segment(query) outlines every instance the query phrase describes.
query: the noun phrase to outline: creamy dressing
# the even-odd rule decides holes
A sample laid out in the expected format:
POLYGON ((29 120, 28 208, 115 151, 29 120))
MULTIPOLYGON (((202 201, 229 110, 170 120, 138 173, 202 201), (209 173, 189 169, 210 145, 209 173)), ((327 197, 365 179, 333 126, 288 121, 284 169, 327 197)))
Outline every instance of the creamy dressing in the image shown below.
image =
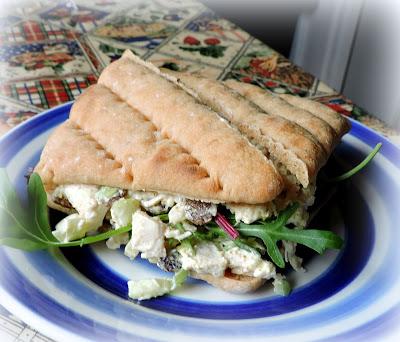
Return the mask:
POLYGON ((247 251, 238 247, 233 247, 226 250, 219 248, 215 242, 201 242, 192 249, 182 247, 178 247, 178 251, 181 256, 182 268, 189 271, 193 271, 200 274, 210 274, 216 277, 222 277, 228 267, 233 274, 244 275, 260 278, 267 279, 273 278, 276 274, 275 266, 271 262, 264 260, 258 255, 247 251))
POLYGON ((166 238, 173 238, 179 241, 181 241, 192 235, 192 233, 196 231, 197 230, 196 226, 190 224, 186 222, 182 222, 182 230, 175 228, 171 226, 167 226, 167 227, 164 234, 166 238))
POLYGON ((228 266, 234 274, 244 275, 256 277, 258 278, 269 279, 275 276, 276 273, 274 265, 270 262, 262 259, 259 255, 247 251, 238 247, 234 247, 224 251, 224 256, 227 260, 228 266))
POLYGON ((201 242, 195 246, 193 252, 191 249, 178 247, 178 252, 180 253, 181 257, 182 268, 189 271, 193 271, 202 274, 210 274, 216 277, 222 277, 224 273, 227 266, 227 261, 224 257, 223 254, 217 247, 214 243, 210 242, 201 242))
POLYGON ((176 224, 182 222, 186 219, 185 209, 183 203, 179 203, 174 206, 171 209, 168 214, 169 222, 169 223, 174 224, 176 224))
POLYGON ((129 197, 140 201, 141 206, 145 209, 150 211, 155 214, 159 214, 167 211, 177 203, 183 199, 179 196, 167 194, 151 192, 139 191, 129 191, 128 193, 129 197))
POLYGON ((226 207, 235 215, 235 219, 238 223, 240 221, 246 224, 250 224, 258 220, 263 220, 272 216, 276 213, 275 212, 273 205, 255 205, 233 204, 226 204, 226 207))

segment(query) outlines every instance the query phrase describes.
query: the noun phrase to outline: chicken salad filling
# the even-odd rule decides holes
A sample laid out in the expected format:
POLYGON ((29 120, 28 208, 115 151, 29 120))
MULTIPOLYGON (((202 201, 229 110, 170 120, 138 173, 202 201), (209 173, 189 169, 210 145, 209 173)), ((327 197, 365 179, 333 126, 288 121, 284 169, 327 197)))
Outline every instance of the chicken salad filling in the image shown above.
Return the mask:
MULTIPOLYGON (((53 234, 60 242, 69 242, 95 233, 107 221, 109 225, 108 229, 117 229, 128 226, 132 227, 131 231, 110 237, 106 242, 108 248, 117 249, 124 245, 124 254, 132 260, 139 256, 150 261, 166 271, 176 273, 184 270, 188 274, 207 274, 217 277, 224 277, 225 272, 264 279, 275 279, 274 284, 279 284, 281 289, 285 278, 276 271, 276 260, 269 260, 266 252, 268 247, 262 237, 247 231, 251 224, 258 225, 276 214, 273 205, 249 205, 229 204, 225 206, 188 199, 180 196, 152 192, 130 191, 102 186, 75 184, 58 186, 50 196, 54 203, 63 204, 77 211, 62 219, 56 226, 53 234), (221 207, 243 232, 241 237, 233 240, 229 235, 218 227, 216 218, 221 207)), ((166 288, 176 288, 169 282, 146 282, 142 283, 136 281, 129 284, 131 298, 139 299, 150 298, 142 291, 133 290, 134 285, 147 287, 156 294, 165 294, 166 288), (164 288, 157 288, 161 283, 164 288)), ((295 255, 296 243, 283 240, 279 248, 280 258, 290 263, 294 269, 301 270, 301 258, 295 255)), ((305 209, 300 207, 293 211, 289 218, 303 226, 307 218, 305 209)))

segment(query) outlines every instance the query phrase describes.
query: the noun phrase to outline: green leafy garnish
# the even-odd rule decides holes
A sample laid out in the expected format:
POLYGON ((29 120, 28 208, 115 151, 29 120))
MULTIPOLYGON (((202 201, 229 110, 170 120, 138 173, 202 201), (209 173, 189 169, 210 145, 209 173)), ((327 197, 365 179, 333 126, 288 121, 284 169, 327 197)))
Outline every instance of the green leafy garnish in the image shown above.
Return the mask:
POLYGON ((286 265, 277 244, 277 242, 283 240, 295 242, 306 246, 321 254, 328 248, 339 249, 343 246, 343 241, 339 236, 330 231, 311 229, 294 229, 286 227, 286 223, 296 210, 299 204, 294 204, 285 209, 274 221, 267 221, 261 224, 249 224, 240 223, 235 227, 241 236, 250 237, 256 237, 262 240, 267 249, 267 252, 272 261, 278 266, 282 268, 286 265))
MULTIPOLYGON (((235 225, 236 230, 240 233, 240 237, 230 241, 238 247, 258 255, 264 251, 254 239, 257 238, 261 240, 266 247, 266 251, 271 260, 279 267, 284 268, 285 264, 283 257, 278 247, 277 242, 283 240, 295 242, 306 246, 321 254, 328 248, 339 249, 343 246, 343 240, 337 235, 330 231, 313 229, 299 229, 285 227, 288 221, 298 208, 298 204, 296 203, 283 210, 275 220, 263 221, 258 221, 253 224, 249 224, 239 223, 235 225)), ((196 231, 189 237, 181 242, 191 246, 194 245, 196 241, 201 240, 212 241, 219 238, 229 239, 229 235, 217 225, 214 223, 208 223, 206 232, 196 231)))
POLYGON ((369 164, 382 147, 382 143, 378 143, 375 147, 365 159, 355 167, 352 169, 341 175, 327 180, 329 182, 337 182, 342 181, 349 178, 353 176, 360 171, 369 164))
POLYGON ((77 240, 69 242, 60 242, 53 236, 48 217, 47 196, 39 175, 34 172, 30 177, 28 185, 28 202, 27 207, 23 207, 8 177, 6 170, 0 168, 0 245, 5 245, 14 248, 30 251, 40 250, 55 247, 64 247, 81 246, 105 240, 113 236, 130 231, 132 226, 123 227, 115 230, 111 230, 94 236, 90 236, 77 240))

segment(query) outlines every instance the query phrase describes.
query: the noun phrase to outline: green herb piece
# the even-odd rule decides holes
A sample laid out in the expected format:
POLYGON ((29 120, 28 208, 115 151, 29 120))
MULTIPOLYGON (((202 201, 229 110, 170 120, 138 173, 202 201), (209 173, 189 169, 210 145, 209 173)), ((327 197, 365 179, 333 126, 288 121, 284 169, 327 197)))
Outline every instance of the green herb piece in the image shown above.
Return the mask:
POLYGON ((128 287, 129 291, 128 294, 130 298, 139 300, 143 300, 165 295, 169 293, 182 285, 186 280, 189 273, 185 270, 181 269, 176 273, 172 279, 160 278, 151 279, 135 280, 128 281, 128 287))
POLYGON ((327 180, 327 182, 337 182, 345 180, 353 176, 360 171, 369 164, 382 147, 382 143, 378 143, 375 147, 365 159, 355 167, 347 172, 341 175, 327 180))
POLYGON ((180 250, 186 250, 189 255, 195 255, 195 250, 192 244, 190 237, 189 238, 182 240, 180 245, 177 247, 178 253, 179 251, 180 250))
POLYGON ((236 238, 238 239, 233 240, 234 244, 238 247, 258 256, 261 257, 261 255, 258 250, 250 245, 246 240, 241 238, 236 238))
POLYGON ((186 280, 188 275, 188 271, 182 269, 175 273, 173 280, 175 285, 175 289, 176 288, 182 285, 186 280))
POLYGON ((165 241, 167 241, 167 245, 169 250, 173 249, 180 244, 180 241, 173 238, 169 238, 165 241))
POLYGON ((157 216, 162 222, 166 223, 170 222, 169 221, 168 213, 163 214, 157 215, 157 216))
POLYGON ((64 247, 81 246, 105 240, 113 236, 127 232, 131 230, 131 226, 123 227, 93 236, 89 236, 81 239, 69 242, 59 242, 52 234, 48 218, 47 197, 46 193, 39 175, 34 172, 30 177, 28 185, 28 203, 26 208, 22 207, 17 195, 8 177, 6 170, 0 168, 0 245, 5 245, 14 248, 30 251, 41 250, 53 247, 64 247))
POLYGON ((178 223, 173 226, 181 233, 185 233, 186 229, 185 231, 185 228, 184 228, 182 223, 178 223))
POLYGON ((95 197, 98 202, 102 202, 104 203, 108 201, 112 198, 118 194, 119 190, 118 188, 111 187, 105 186, 103 186, 96 192, 95 197))
POLYGON ((279 295, 284 296, 286 296, 290 294, 291 290, 291 286, 289 282, 287 280, 280 277, 278 278, 277 276, 273 282, 274 292, 279 295))

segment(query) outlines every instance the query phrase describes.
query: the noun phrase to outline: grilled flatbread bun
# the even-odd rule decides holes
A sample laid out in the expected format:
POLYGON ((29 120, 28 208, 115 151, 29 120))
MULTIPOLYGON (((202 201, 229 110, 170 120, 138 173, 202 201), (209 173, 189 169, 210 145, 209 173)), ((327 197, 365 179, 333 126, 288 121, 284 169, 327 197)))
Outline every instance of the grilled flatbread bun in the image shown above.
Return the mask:
MULTIPOLYGON (((171 116, 170 122, 164 123, 161 117, 157 122, 161 126, 157 126, 151 119, 132 107, 104 85, 94 85, 83 93, 73 106, 69 120, 56 129, 46 145, 36 170, 42 178, 47 190, 61 184, 78 183, 113 186, 124 189, 156 191, 179 194, 191 198, 220 202, 265 203, 274 199, 282 189, 281 177, 271 162, 237 132, 219 120, 217 115, 195 101, 183 91, 178 89, 197 115, 191 116, 188 110, 181 112, 187 115, 185 128, 184 118, 175 120, 174 108, 163 106, 155 111, 155 116, 164 117, 171 116), (205 111, 204 116, 198 112, 205 111)), ((153 98, 140 98, 142 102, 150 101, 155 102, 153 98)))
POLYGON ((286 167, 299 181, 306 188, 315 178, 320 167, 325 163, 328 155, 323 146, 311 133, 299 125, 284 118, 264 111, 239 93, 220 82, 191 74, 166 71, 165 72, 173 76, 186 87, 195 92, 199 99, 209 106, 236 127, 254 143, 266 149, 266 153, 286 167))
POLYGON ((221 277, 217 277, 207 274, 190 273, 191 277, 205 281, 213 286, 221 289, 225 291, 238 294, 242 294, 255 291, 264 284, 266 280, 261 278, 256 278, 248 276, 231 274, 221 277))

